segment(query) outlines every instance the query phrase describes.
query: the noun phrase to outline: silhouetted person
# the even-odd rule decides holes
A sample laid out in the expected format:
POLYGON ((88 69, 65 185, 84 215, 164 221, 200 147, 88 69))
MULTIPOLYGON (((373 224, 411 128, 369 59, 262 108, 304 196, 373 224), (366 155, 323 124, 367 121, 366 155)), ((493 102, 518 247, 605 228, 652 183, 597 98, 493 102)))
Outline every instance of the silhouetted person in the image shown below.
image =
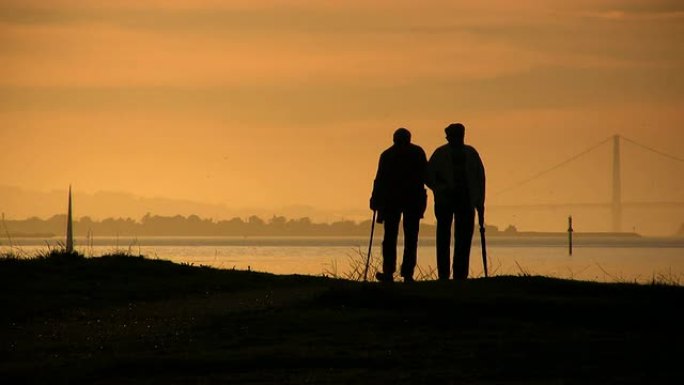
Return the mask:
POLYGON ((483 164, 478 153, 473 147, 464 144, 465 128, 461 123, 454 123, 445 128, 445 132, 448 143, 436 149, 429 160, 427 184, 433 190, 435 205, 435 215, 437 220, 436 239, 438 278, 443 279, 449 279, 450 273, 450 247, 452 222, 454 222, 454 240, 453 279, 466 279, 469 271, 469 257, 474 227, 475 208, 481 216, 484 211, 485 189, 485 173, 483 164))
POLYGON ((397 251, 397 240, 400 221, 403 215, 404 251, 400 273, 405 282, 413 281, 413 275, 416 264, 419 227, 419 223, 425 211, 427 195, 424 186, 426 174, 427 161, 425 153, 422 148, 411 143, 411 134, 406 128, 398 128, 393 135, 393 145, 381 154, 370 203, 371 210, 378 210, 378 223, 384 223, 384 237, 382 245, 383 263, 383 271, 376 274, 376 278, 380 281, 387 282, 393 281, 393 275, 396 269, 397 251))

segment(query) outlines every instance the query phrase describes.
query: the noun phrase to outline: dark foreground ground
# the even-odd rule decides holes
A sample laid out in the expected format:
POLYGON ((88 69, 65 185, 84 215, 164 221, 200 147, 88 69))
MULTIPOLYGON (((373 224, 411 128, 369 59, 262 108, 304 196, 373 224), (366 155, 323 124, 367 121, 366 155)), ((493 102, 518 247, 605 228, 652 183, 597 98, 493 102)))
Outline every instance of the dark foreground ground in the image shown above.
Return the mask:
POLYGON ((683 383, 682 324, 683 287, 588 283, 535 277, 502 277, 455 282, 422 282, 411 285, 366 284, 305 276, 279 276, 249 272, 208 269, 126 256, 87 259, 58 257, 29 260, 0 259, 0 343, 0 379, 3 384, 35 383, 152 384, 182 383, 193 384, 221 383, 406 384, 536 384, 683 383))

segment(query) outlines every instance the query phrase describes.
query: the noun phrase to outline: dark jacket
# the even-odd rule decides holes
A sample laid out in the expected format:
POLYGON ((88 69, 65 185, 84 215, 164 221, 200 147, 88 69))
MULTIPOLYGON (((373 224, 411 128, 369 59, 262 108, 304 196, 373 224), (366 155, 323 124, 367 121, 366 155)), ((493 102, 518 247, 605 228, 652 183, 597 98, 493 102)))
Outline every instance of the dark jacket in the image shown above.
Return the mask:
POLYGON ((483 164, 477 151, 469 145, 453 146, 449 144, 445 144, 434 151, 429 161, 428 170, 427 185, 433 190, 435 203, 439 204, 443 203, 447 204, 458 203, 453 201, 457 195, 454 192, 463 187, 467 188, 470 203, 474 208, 479 209, 484 208, 485 196, 485 172, 483 164), (455 176, 454 169, 454 151, 463 151, 465 174, 465 182, 466 186, 457 186, 459 182, 455 176))
POLYGON ((416 213, 422 217, 425 211, 427 195, 424 187, 427 169, 427 159, 422 147, 409 143, 407 144, 395 144, 381 154, 371 197, 371 209, 379 211, 381 215, 389 210, 416 213))

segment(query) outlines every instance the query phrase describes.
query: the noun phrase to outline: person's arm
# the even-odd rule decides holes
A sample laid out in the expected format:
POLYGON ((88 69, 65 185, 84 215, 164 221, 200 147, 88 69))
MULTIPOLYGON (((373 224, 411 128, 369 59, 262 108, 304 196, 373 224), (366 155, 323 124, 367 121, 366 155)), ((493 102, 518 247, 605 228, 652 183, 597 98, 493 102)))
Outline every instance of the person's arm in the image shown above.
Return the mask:
POLYGON ((424 185, 427 185, 428 173, 428 163, 427 158, 425 153, 421 147, 420 154, 420 173, 422 181, 421 185, 420 208, 421 217, 422 219, 427 208, 427 192, 425 189, 424 185))
POLYGON ((421 147, 420 151, 420 155, 419 159, 420 165, 420 170, 423 184, 427 186, 428 178, 428 161, 425 152, 424 152, 421 147))
POLYGON ((435 151, 431 156, 429 160, 426 164, 425 175, 425 183, 430 189, 434 191, 436 186, 437 174, 437 155, 436 157, 437 152, 435 151))
POLYGON ((386 162, 382 154, 379 161, 378 168, 376 174, 373 184, 373 188, 370 200, 370 209, 374 211, 379 210, 384 204, 384 196, 386 173, 386 162))
POLYGON ((486 178, 484 165, 478 152, 474 151, 476 162, 476 172, 478 184, 478 189, 480 194, 476 207, 479 216, 481 221, 480 225, 484 226, 485 203, 486 189, 486 178))

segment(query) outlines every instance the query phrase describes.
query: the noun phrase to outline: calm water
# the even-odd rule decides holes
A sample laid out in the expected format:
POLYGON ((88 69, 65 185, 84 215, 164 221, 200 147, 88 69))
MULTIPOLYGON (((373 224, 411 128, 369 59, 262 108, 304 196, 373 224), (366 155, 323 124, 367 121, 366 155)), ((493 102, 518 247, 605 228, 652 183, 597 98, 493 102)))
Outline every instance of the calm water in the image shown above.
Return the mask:
MULTIPOLYGON (((560 237, 531 237, 523 239, 512 237, 492 237, 488 242, 489 270, 491 275, 511 275, 527 274, 610 282, 621 281, 648 282, 655 278, 660 281, 684 283, 684 238, 633 238, 617 239, 595 238, 576 239, 572 257, 568 255, 567 239, 560 237)), ((366 239, 349 237, 327 238, 289 238, 267 237, 250 238, 234 237, 161 237, 127 238, 102 237, 91 240, 76 239, 77 249, 87 255, 99 255, 119 250, 179 262, 223 268, 247 269, 282 274, 300 274, 317 275, 335 273, 342 276, 364 260, 368 247, 366 239)), ((13 249, 28 255, 58 245, 58 239, 13 239, 13 249)), ((427 276, 435 268, 434 238, 421 239, 418 254, 419 269, 427 276)), ((483 273, 479 238, 475 237, 471 254, 471 276, 478 277, 483 273)), ((373 258, 379 261, 381 240, 376 239, 372 250, 373 258)), ((0 246, 0 251, 10 250, 6 239, 0 246)))

